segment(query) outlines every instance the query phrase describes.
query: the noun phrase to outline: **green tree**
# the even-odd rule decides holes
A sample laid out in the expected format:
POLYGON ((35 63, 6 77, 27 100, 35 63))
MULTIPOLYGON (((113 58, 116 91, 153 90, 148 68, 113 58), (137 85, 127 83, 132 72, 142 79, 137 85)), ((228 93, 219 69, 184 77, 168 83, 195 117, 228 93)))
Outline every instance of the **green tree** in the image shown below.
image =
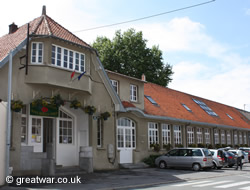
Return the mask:
POLYGON ((142 32, 137 32, 136 33, 134 29, 130 29, 122 34, 120 30, 115 32, 115 36, 112 41, 106 37, 97 37, 96 41, 93 43, 93 47, 99 52, 100 59, 103 64, 105 69, 109 70, 123 74, 140 79, 144 73, 147 81, 158 84, 163 86, 167 86, 172 80, 171 76, 173 75, 172 66, 168 64, 164 64, 162 56, 162 52, 157 45, 152 47, 153 48, 148 48, 146 44, 147 40, 143 39, 143 35, 142 32))

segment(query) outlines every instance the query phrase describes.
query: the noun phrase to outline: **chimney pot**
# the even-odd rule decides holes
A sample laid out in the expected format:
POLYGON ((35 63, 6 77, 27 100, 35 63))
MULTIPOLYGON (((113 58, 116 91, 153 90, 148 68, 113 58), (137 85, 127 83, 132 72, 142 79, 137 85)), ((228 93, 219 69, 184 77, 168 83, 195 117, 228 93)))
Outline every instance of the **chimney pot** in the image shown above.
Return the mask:
POLYGON ((9 34, 11 34, 17 31, 18 27, 14 22, 13 23, 9 25, 9 34))
POLYGON ((144 81, 146 81, 146 77, 145 74, 142 74, 141 80, 144 81))

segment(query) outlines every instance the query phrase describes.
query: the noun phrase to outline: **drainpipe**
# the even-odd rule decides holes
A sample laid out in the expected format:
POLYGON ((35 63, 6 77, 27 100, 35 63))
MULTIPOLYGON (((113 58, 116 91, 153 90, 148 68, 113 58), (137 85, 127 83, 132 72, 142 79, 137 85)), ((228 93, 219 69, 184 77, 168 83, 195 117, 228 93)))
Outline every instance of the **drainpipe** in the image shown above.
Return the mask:
POLYGON ((11 123, 11 98, 12 80, 12 49, 9 54, 9 63, 8 80, 8 91, 7 102, 8 100, 7 109, 7 122, 6 139, 6 166, 5 171, 6 177, 9 176, 10 173, 9 172, 10 150, 10 141, 11 123))

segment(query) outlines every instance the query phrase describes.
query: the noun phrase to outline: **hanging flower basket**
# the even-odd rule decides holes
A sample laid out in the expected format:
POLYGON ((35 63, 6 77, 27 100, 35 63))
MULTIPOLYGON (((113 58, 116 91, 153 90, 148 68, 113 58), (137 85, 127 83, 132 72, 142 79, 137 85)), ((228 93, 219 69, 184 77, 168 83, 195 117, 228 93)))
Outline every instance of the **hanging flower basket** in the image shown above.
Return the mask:
POLYGON ((32 106, 40 107, 44 107, 48 105, 48 103, 44 98, 40 98, 38 99, 37 99, 32 102, 32 106))
POLYGON ((14 101, 11 101, 11 110, 15 112, 20 112, 21 110, 24 106, 22 101, 18 100, 14 101))
POLYGON ((101 115, 100 115, 103 120, 106 120, 112 115, 108 112, 103 112, 105 113, 101 113, 101 115))
POLYGON ((77 109, 82 107, 80 102, 79 101, 75 99, 76 100, 71 101, 70 108, 72 108, 77 109))
POLYGON ((95 113, 96 109, 94 106, 86 106, 84 109, 85 113, 89 113, 87 114, 92 115, 95 113))
POLYGON ((60 107, 61 105, 64 106, 64 101, 61 96, 60 94, 56 95, 51 98, 51 104, 57 107, 60 107))

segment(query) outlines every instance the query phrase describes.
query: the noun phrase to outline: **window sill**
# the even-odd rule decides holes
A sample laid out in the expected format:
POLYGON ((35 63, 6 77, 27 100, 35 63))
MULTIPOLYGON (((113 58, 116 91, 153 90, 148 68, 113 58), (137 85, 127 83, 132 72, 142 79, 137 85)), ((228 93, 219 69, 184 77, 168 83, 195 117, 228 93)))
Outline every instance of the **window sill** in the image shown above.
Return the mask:
POLYGON ((100 147, 95 148, 98 150, 106 150, 106 148, 100 147))

